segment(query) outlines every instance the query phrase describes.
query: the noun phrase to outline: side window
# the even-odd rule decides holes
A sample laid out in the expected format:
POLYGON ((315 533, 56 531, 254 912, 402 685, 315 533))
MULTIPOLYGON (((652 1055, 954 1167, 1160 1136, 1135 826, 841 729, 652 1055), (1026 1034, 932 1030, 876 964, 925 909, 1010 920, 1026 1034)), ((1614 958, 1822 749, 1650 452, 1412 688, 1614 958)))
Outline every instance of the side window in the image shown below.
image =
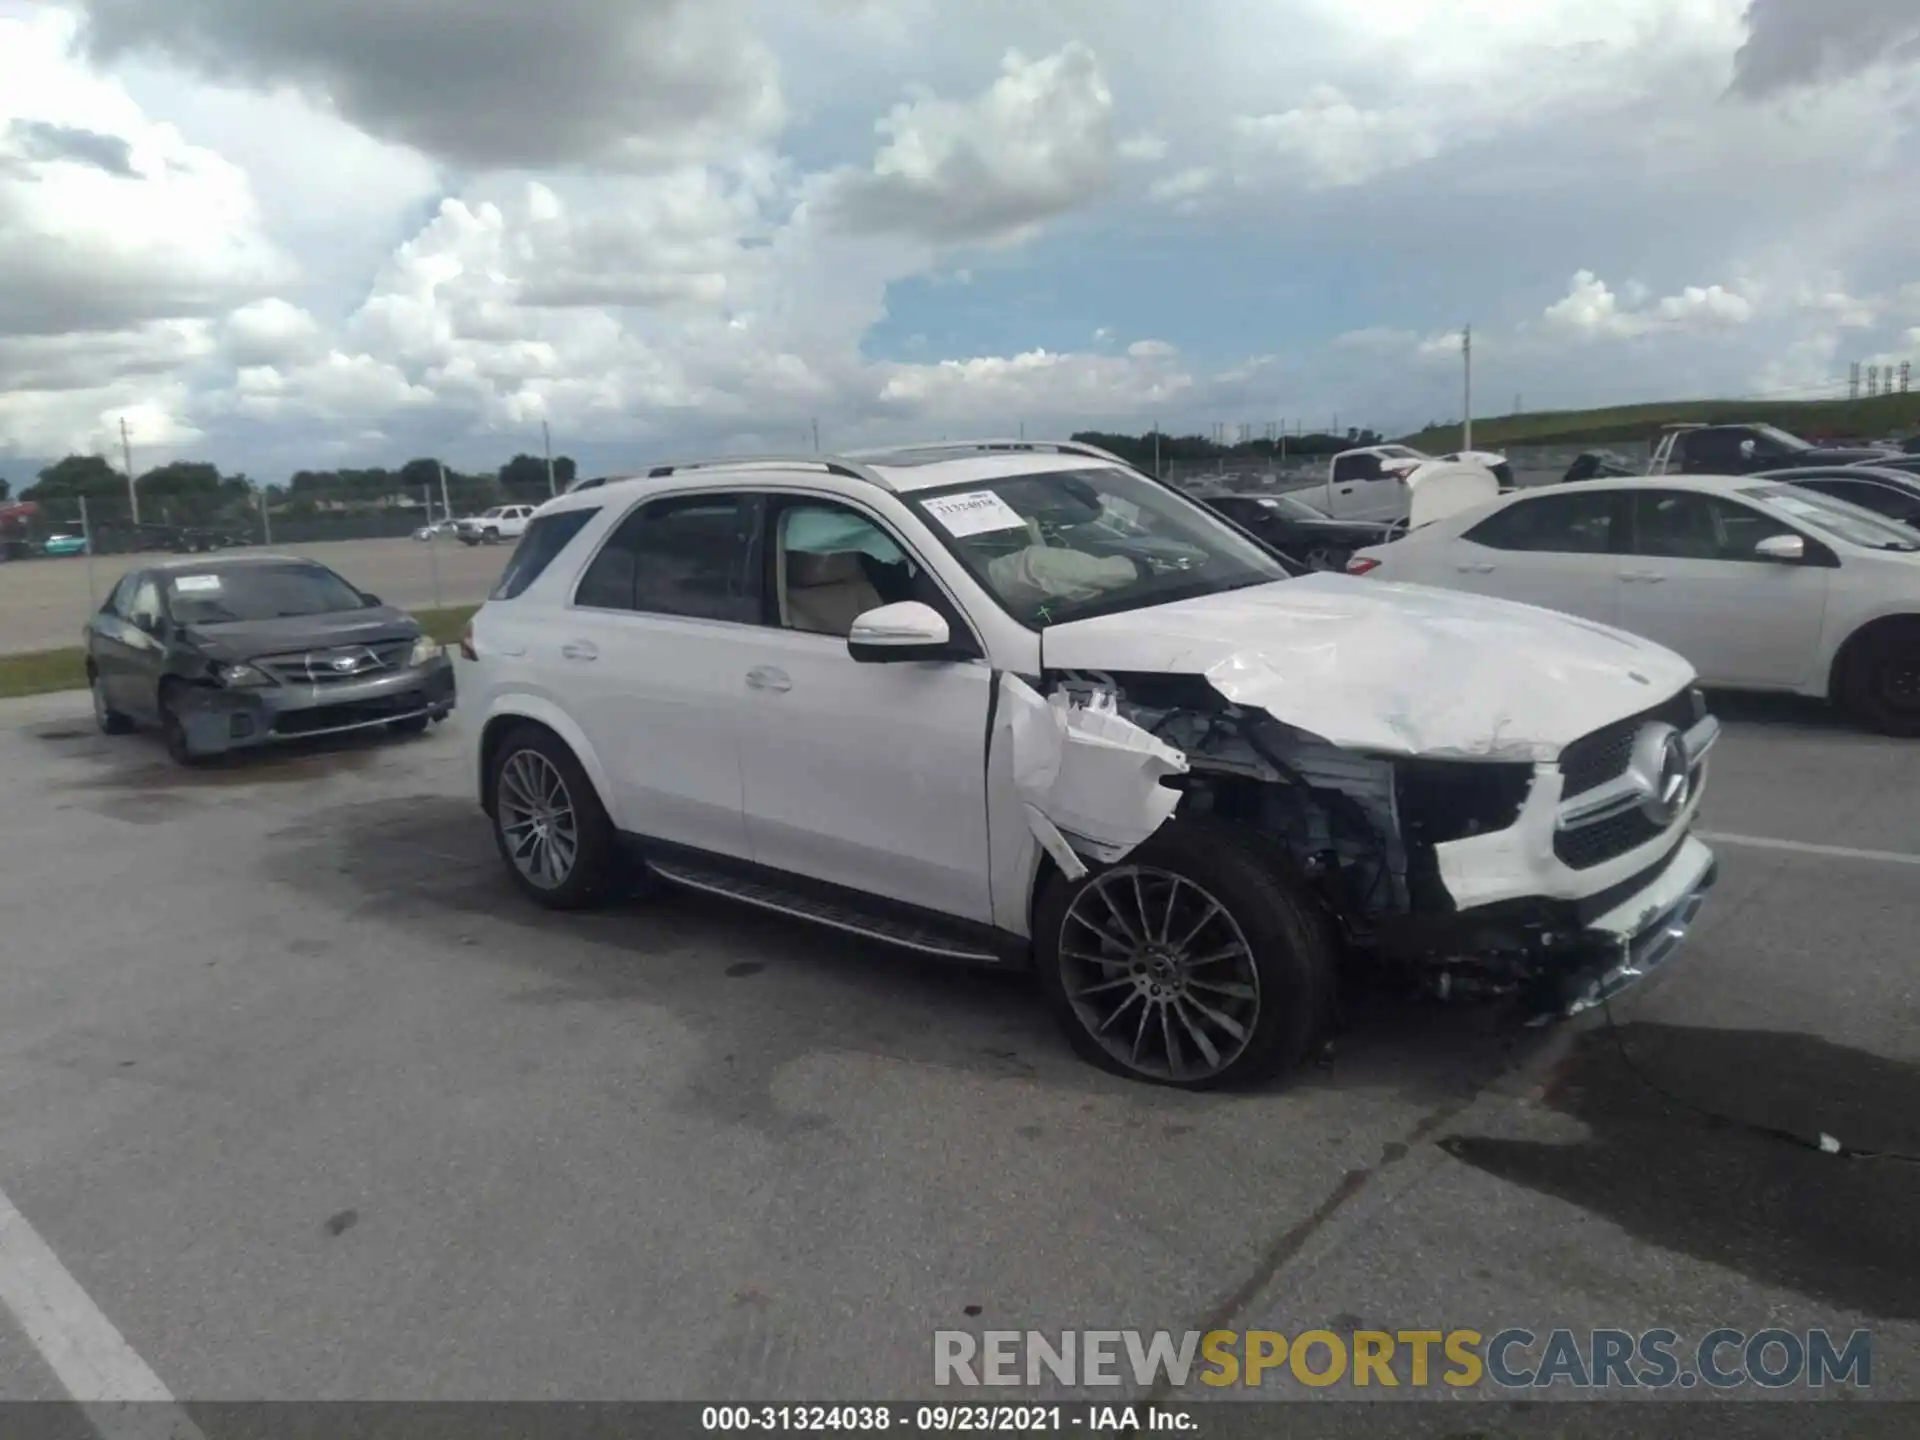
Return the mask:
POLYGON ((1646 491, 1635 494, 1633 553, 1664 558, 1746 561, 1761 563, 1753 551, 1760 541, 1774 535, 1795 533, 1788 527, 1749 507, 1708 495, 1676 491, 1646 491))
POLYGON ((576 605, 754 624, 761 621, 761 586, 757 561, 760 503, 756 497, 731 494, 701 494, 658 500, 642 506, 616 529, 581 580, 575 594, 576 605))
POLYGON ((162 603, 157 583, 150 576, 137 579, 131 598, 127 603, 127 618, 137 624, 153 625, 157 623, 162 614, 162 603))
POLYGON ((129 573, 121 578, 102 605, 102 613, 110 614, 122 619, 129 618, 129 608, 139 577, 134 573, 129 573))
POLYGON ((1334 483, 1347 483, 1376 480, 1382 477, 1382 467, 1378 456, 1370 454, 1356 454, 1336 457, 1331 477, 1334 483))
POLYGON ((517 545, 489 599, 494 600, 512 599, 525 592, 597 512, 598 508, 581 508, 543 517, 532 521, 517 545))
POLYGON ((1516 501, 1465 533, 1463 539, 1499 550, 1584 554, 1610 553, 1616 491, 1585 491, 1516 501))
POLYGON ((1717 473, 1740 463, 1739 442, 1742 437, 1738 432, 1722 429, 1707 429, 1682 433, 1677 443, 1682 459, 1681 470, 1693 473, 1717 473))
POLYGON ((888 603, 925 597, 920 591, 932 587, 899 544, 875 521, 853 508, 824 501, 783 504, 775 528, 773 583, 780 626, 810 633, 845 637, 858 615, 888 603))

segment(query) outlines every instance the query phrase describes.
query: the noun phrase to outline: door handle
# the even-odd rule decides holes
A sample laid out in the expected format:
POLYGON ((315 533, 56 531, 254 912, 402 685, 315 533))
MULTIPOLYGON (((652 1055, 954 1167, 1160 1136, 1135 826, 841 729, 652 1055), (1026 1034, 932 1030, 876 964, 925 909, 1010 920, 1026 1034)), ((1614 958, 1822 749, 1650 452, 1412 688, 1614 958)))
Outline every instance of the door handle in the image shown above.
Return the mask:
POLYGON ((746 676, 746 683, 749 688, 778 692, 785 692, 791 689, 791 678, 783 671, 774 667, 761 666, 751 669, 746 676))
POLYGON ((562 656, 571 660, 590 661, 597 659, 597 648, 588 641, 575 641, 563 644, 561 648, 562 656))

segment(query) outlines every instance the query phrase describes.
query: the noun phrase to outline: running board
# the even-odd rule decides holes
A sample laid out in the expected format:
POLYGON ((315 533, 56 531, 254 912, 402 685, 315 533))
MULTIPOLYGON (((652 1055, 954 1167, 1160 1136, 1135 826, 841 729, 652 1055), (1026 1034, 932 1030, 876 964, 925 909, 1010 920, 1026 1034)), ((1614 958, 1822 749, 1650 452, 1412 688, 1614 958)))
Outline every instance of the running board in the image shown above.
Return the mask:
POLYGON ((790 889, 677 859, 647 859, 647 868, 672 883, 888 944, 944 959, 985 964, 1001 964, 1006 958, 981 940, 954 929, 888 917, 790 889))

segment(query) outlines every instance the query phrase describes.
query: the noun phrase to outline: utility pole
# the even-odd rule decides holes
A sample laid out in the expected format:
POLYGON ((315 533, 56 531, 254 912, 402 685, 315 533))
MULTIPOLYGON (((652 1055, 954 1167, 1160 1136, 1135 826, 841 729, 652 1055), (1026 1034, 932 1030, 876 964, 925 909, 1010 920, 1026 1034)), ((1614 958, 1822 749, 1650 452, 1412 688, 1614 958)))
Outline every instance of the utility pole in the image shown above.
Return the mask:
POLYGON ((1025 426, 1024 421, 1021 421, 1018 428, 1018 438, 1024 442, 1025 438, 1025 426))
POLYGON ((1463 452, 1470 452, 1472 448, 1472 365, 1471 326, 1463 326, 1462 352, 1463 356, 1463 452))
POLYGON ((550 428, 547 422, 543 420, 542 424, 545 459, 550 496, 558 495, 553 463, 551 445, 550 428))
POLYGON ((138 499, 128 425, 123 416, 119 423, 120 432, 123 446, 123 456, 126 470, 131 522, 136 527, 140 524, 138 499))
POLYGON ((439 477, 443 511, 443 520, 452 521, 450 502, 448 496, 448 485, 446 471, 443 463, 436 461, 439 477))
POLYGON ((818 453, 820 449, 819 430, 819 422, 816 418, 811 421, 811 429, 813 450, 818 453))
POLYGON ((1162 477, 1161 456, 1161 432, 1159 424, 1156 419, 1153 423, 1154 464, 1154 475, 1157 480, 1162 477))
POLYGON ((1856 361, 1850 364, 1849 389, 1849 400, 1857 400, 1860 394, 1861 368, 1860 362, 1856 361))
POLYGON ((1901 394, 1909 393, 1910 369, 1911 362, 1902 361, 1899 368, 1899 390, 1901 394))

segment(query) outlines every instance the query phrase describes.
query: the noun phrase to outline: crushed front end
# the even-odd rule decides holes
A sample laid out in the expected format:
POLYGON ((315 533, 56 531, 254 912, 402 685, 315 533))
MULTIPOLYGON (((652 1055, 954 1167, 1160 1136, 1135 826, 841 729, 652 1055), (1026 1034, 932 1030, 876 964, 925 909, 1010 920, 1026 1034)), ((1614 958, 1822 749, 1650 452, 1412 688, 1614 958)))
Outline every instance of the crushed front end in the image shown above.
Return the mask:
POLYGON ((1346 748, 1281 722, 1263 709, 1234 705, 1201 676, 1143 673, 1051 676, 1071 694, 1111 693, 1120 715, 1186 756, 1189 772, 1166 783, 1182 790, 1181 813, 1212 814, 1266 833, 1321 898, 1353 953, 1435 995, 1504 1000, 1532 1023, 1589 1010, 1663 966, 1677 950, 1715 878, 1714 856, 1690 831, 1707 778, 1706 758, 1719 733, 1699 691, 1689 686, 1655 706, 1582 735, 1549 761, 1384 755, 1346 748))

